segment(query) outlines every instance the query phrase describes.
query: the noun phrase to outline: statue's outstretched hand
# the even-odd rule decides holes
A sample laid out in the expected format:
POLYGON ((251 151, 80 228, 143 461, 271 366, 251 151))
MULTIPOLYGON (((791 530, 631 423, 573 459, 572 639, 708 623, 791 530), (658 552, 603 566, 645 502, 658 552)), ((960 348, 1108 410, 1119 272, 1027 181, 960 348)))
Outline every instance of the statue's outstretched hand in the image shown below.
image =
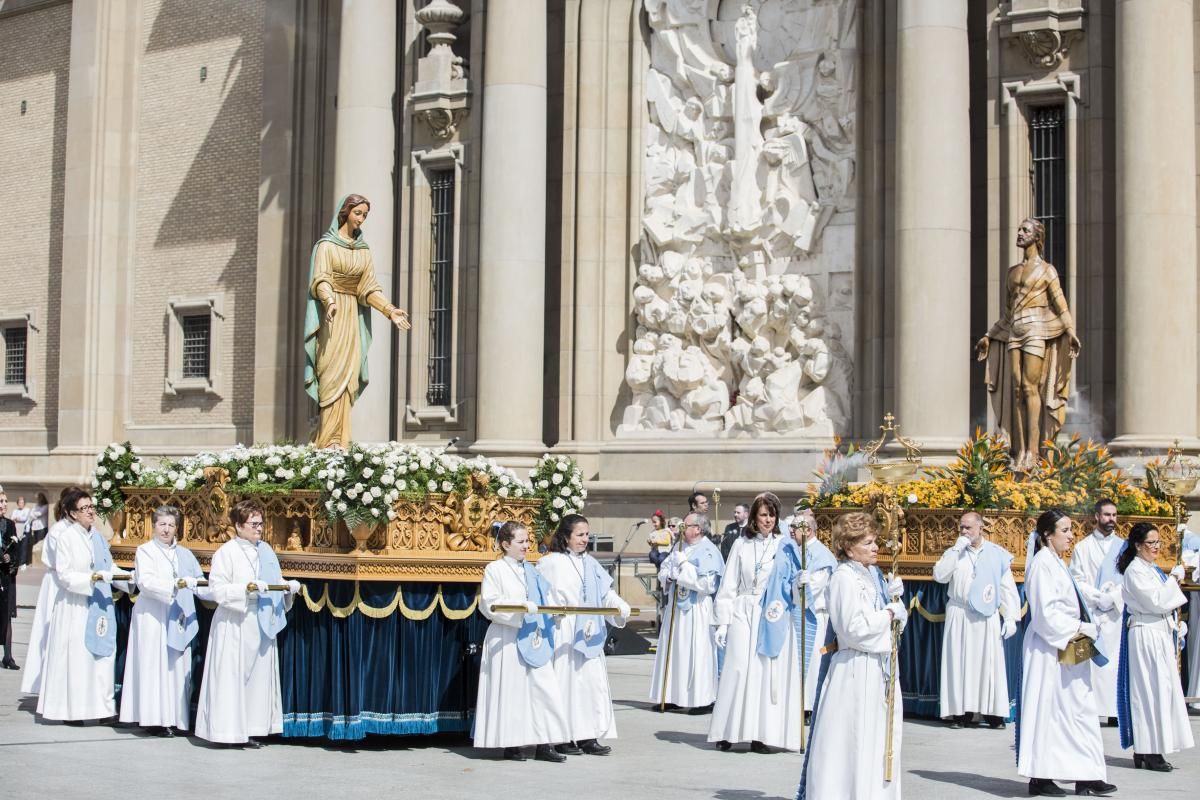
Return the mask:
POLYGON ((411 324, 407 312, 401 309, 395 309, 391 314, 389 318, 394 323, 399 330, 407 330, 411 329, 411 324))
POLYGON ((1079 356, 1081 349, 1081 343, 1077 336, 1073 333, 1070 334, 1069 353, 1070 358, 1074 359, 1079 356))
POLYGON ((325 304, 325 319, 327 323, 332 323, 337 313, 337 303, 331 300, 325 304))
POLYGON ((975 346, 975 352, 977 361, 986 361, 988 357, 990 349, 990 338, 985 335, 978 340, 975 346))

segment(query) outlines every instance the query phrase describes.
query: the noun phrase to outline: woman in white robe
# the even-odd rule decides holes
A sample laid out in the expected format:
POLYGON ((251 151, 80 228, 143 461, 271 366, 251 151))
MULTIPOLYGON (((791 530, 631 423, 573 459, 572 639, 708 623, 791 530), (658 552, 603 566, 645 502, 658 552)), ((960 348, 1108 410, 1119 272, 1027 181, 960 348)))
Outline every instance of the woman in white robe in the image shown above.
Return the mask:
POLYGON ((834 527, 832 549, 840 563, 834 571, 828 589, 829 624, 836 638, 837 650, 826 657, 827 665, 813 720, 812 735, 798 797, 819 800, 826 798, 852 798, 856 800, 898 800, 901 796, 901 756, 903 704, 900 697, 898 668, 892 672, 891 657, 893 620, 903 629, 908 611, 897 598, 904 590, 899 579, 885 580, 877 567, 879 526, 872 515, 854 511, 841 517, 834 527), (894 674, 893 740, 892 781, 885 780, 888 674, 894 674))
POLYGON ((623 628, 630 615, 630 606, 611 589, 612 580, 598 563, 586 551, 590 535, 590 525, 583 515, 571 514, 562 518, 549 545, 550 552, 538 560, 538 571, 550 584, 549 599, 551 605, 617 608, 620 614, 614 616, 564 615, 557 618, 554 632, 555 646, 553 662, 565 705, 570 741, 555 748, 562 754, 608 755, 612 747, 598 743, 600 738, 618 738, 603 647, 607 634, 606 624, 623 628))
MULTIPOLYGON (((797 509, 788 527, 793 538, 804 551, 807 568, 798 575, 796 583, 803 587, 805 601, 803 605, 811 640, 806 642, 802 654, 804 662, 804 706, 806 713, 813 710, 819 685, 820 650, 826 638, 829 622, 827 589, 836 565, 833 555, 819 539, 815 515, 811 509, 797 509)), ((793 615, 798 648, 806 631, 800 615, 799 590, 797 587, 797 603, 793 615)))
POLYGON ((1091 688, 1091 661, 1072 665, 1059 662, 1059 651, 1065 649, 1072 638, 1081 633, 1094 640, 1100 635, 1096 624, 1088 621, 1083 600, 1062 557, 1074 538, 1070 517, 1055 508, 1040 514, 1036 524, 1034 554, 1026 565, 1025 582, 1030 617, 1023 641, 1023 669, 1017 729, 1018 773, 1029 778, 1029 794, 1036 796, 1062 796, 1065 792, 1054 781, 1076 781, 1076 795, 1105 796, 1117 788, 1106 782, 1106 769, 1095 696, 1091 688))
POLYGON ((701 714, 715 701, 717 688, 717 652, 713 637, 713 597, 721 578, 723 564, 718 547, 709 539, 710 525, 707 516, 692 512, 684 519, 682 549, 673 549, 661 562, 658 578, 667 599, 661 636, 652 671, 649 696, 656 709, 685 708, 701 714), (668 653, 670 660, 664 695, 664 675, 668 653))
POLYGON ((531 542, 527 528, 514 522, 507 522, 498 527, 497 542, 504 556, 485 567, 480 593, 480 610, 491 622, 484 637, 474 725, 474 746, 478 748, 504 748, 504 759, 522 761, 527 758, 521 748, 534 744, 536 760, 563 762, 567 758, 551 746, 569 740, 567 720, 560 686, 548 653, 536 653, 537 648, 550 649, 552 644, 543 637, 538 615, 529 618, 529 640, 535 653, 528 657, 538 666, 528 663, 518 644, 518 637, 526 626, 527 616, 536 614, 539 598, 529 592, 529 581, 540 582, 533 593, 544 597, 547 588, 544 581, 525 560, 531 542), (495 605, 524 606, 525 612, 493 612, 495 605))
POLYGON ((59 517, 43 538, 40 556, 45 571, 40 587, 30 631, 25 663, 23 668, 21 693, 37 695, 41 692, 42 673, 48 639, 47 635, 52 612, 58 593, 58 586, 54 578, 53 565, 59 535, 74 523, 62 510, 60 501, 57 511, 59 517))
MULTIPOLYGON (((275 555, 262 539, 263 515, 262 508, 252 501, 241 501, 230 510, 230 518, 237 536, 223 545, 213 554, 209 577, 209 594, 218 605, 211 622, 195 728, 196 735, 206 740, 224 744, 244 744, 254 749, 262 745, 252 737, 263 737, 283 731, 280 673, 276 639, 265 634, 261 626, 258 601, 273 577, 263 572, 275 555)), ((289 581, 284 600, 287 609, 301 586, 297 581, 289 581)))
POLYGON ((132 612, 122 692, 120 722, 158 728, 161 736, 174 736, 174 729, 185 730, 189 729, 192 686, 192 648, 190 643, 178 651, 169 645, 168 625, 179 624, 181 612, 175 601, 179 592, 196 592, 198 579, 203 577, 196 560, 186 548, 176 542, 177 532, 182 528, 182 515, 175 506, 161 506, 153 512, 153 539, 139 546, 135 555, 135 571, 139 594, 132 612))
POLYGON ((1162 540, 1158 529, 1145 522, 1133 526, 1125 549, 1118 559, 1118 571, 1124 575, 1122 585, 1126 616, 1126 638, 1121 653, 1126 662, 1120 665, 1120 679, 1126 691, 1117 690, 1122 745, 1133 744, 1135 767, 1164 772, 1170 772, 1174 767, 1162 756, 1193 747, 1194 743, 1176 664, 1175 634, 1186 635, 1186 625, 1176 619, 1175 611, 1187 602, 1179 584, 1184 578, 1184 567, 1178 564, 1167 576, 1155 565, 1162 540), (1129 715, 1120 707, 1123 697, 1127 697, 1129 715))
POLYGON ((716 642, 725 652, 708 738, 719 750, 729 751, 735 742, 750 742, 752 752, 766 754, 774 747, 798 751, 800 746, 800 717, 795 711, 801 707, 803 692, 800 677, 798 646, 793 626, 789 626, 781 651, 777 657, 771 658, 758 653, 759 628, 762 615, 761 600, 771 574, 782 536, 778 526, 780 504, 776 495, 765 493, 757 496, 752 504, 747 534, 733 543, 715 604, 716 642))
POLYGON ((96 582, 112 582, 112 569, 97 569, 95 548, 103 539, 92 534, 95 512, 94 502, 87 492, 77 487, 69 487, 63 494, 62 506, 70 523, 59 531, 55 547, 43 550, 51 553, 49 568, 54 585, 54 598, 47 622, 37 713, 46 719, 66 721, 79 724, 86 720, 106 719, 116 715, 114 695, 114 655, 96 656, 88 648, 86 641, 89 617, 89 604, 96 582))

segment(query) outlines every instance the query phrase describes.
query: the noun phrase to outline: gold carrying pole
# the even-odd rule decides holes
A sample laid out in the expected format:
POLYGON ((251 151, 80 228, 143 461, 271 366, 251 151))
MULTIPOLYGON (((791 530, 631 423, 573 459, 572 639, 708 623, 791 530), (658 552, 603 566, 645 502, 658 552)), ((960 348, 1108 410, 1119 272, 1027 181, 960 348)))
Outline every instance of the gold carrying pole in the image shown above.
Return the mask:
MULTIPOLYGON (((672 650, 674 625, 678 601, 677 592, 678 578, 675 582, 671 582, 670 593, 671 612, 668 620, 666 648, 665 652, 660 702, 660 712, 665 712, 667 688, 672 650)), ((676 543, 668 557, 681 550, 683 539, 683 527, 677 533, 676 543)), ((714 498, 719 497, 719 489, 714 492, 714 498)))
POLYGON ((714 514, 711 523, 711 529, 714 533, 719 535, 721 530, 719 522, 720 516, 720 500, 721 490, 719 486, 714 488, 712 493, 714 510, 714 514))
MULTIPOLYGON (((807 629, 808 623, 806 615, 807 586, 805 586, 800 597, 801 624, 800 648, 800 670, 801 700, 799 712, 800 716, 800 753, 806 753, 806 733, 805 714, 807 675, 806 663, 807 659, 806 647, 807 629)), ((801 521, 800 526, 803 533, 803 541, 800 546, 801 570, 807 571, 807 545, 808 525, 807 521, 801 521)))
MULTIPOLYGON (((1185 505, 1183 498, 1196 488, 1200 476, 1195 475, 1192 466, 1185 459, 1177 439, 1173 447, 1169 448, 1158 478, 1160 486, 1166 494, 1174 512, 1176 543, 1176 566, 1182 565, 1183 553, 1183 536, 1179 529, 1183 524, 1185 505)), ((1177 672, 1182 672, 1182 653, 1179 634, 1180 610, 1174 611, 1175 623, 1175 648, 1177 672)))
MULTIPOLYGON (((885 491, 874 512, 886 537, 885 543, 891 554, 891 575, 897 575, 905 527, 904 511, 895 494, 895 486, 915 477, 920 470, 921 464, 920 449, 916 443, 902 436, 892 414, 888 412, 884 418, 880 438, 864 446, 864 452, 868 455, 867 466, 875 480, 885 485, 885 491), (878 460, 878 452, 890 437, 905 449, 905 458, 883 461, 878 460)), ((891 652, 887 690, 887 711, 884 765, 884 780, 890 782, 893 776, 894 748, 894 722, 898 673, 898 647, 900 636, 900 622, 893 619, 891 626, 891 652)))
MULTIPOLYGON (((575 615, 620 616, 621 612, 618 608, 600 607, 562 606, 539 606, 536 613, 560 616, 575 615)), ((510 605, 498 604, 491 607, 492 613, 527 613, 525 605, 510 605)), ((640 608, 631 608, 630 616, 640 616, 640 608)))

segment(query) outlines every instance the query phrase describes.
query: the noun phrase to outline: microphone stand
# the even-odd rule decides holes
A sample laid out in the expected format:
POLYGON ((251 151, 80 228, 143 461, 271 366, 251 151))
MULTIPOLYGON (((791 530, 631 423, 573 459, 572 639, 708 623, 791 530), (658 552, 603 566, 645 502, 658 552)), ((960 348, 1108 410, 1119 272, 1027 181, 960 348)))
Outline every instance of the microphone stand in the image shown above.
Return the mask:
POLYGON ((622 569, 622 560, 623 554, 630 543, 635 532, 646 520, 639 520, 632 525, 626 538, 620 549, 617 553, 614 560, 616 574, 617 594, 620 595, 622 587, 621 581, 622 569))

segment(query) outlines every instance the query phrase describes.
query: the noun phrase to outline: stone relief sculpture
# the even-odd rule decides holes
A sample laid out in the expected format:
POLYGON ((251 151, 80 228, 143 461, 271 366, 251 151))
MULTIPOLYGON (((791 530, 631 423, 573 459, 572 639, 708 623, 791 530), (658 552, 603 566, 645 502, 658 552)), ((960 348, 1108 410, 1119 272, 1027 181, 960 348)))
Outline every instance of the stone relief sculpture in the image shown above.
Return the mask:
POLYGON ((645 77, 644 196, 639 266, 630 306, 636 325, 625 376, 632 396, 618 433, 669 431, 728 436, 769 434, 825 436, 843 431, 848 423, 853 367, 842 332, 853 330, 855 172, 856 0, 644 0, 650 29, 650 64, 645 77))

